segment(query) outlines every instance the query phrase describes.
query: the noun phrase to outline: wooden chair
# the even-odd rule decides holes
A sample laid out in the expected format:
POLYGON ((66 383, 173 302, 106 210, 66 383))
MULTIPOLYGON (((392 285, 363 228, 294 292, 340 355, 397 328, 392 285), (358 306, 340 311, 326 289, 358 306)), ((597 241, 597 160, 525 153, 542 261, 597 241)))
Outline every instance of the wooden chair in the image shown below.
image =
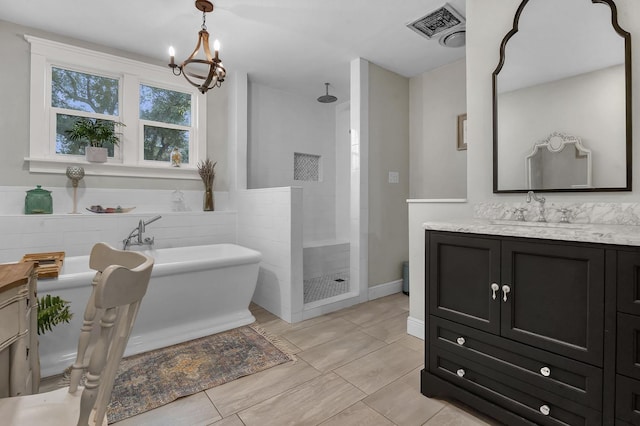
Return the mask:
POLYGON ((46 393, 0 399, 0 425, 34 425, 67 426, 107 425, 106 409, 110 400, 118 366, 123 354, 138 311, 140 302, 146 292, 150 278, 154 259, 137 252, 116 250, 102 242, 93 247, 90 258, 90 267, 98 272, 93 281, 94 288, 85 311, 84 322, 79 341, 77 358, 70 381, 70 386, 46 393), (86 367, 86 385, 80 386, 81 376, 86 367), (91 343, 95 335, 95 344, 91 343))

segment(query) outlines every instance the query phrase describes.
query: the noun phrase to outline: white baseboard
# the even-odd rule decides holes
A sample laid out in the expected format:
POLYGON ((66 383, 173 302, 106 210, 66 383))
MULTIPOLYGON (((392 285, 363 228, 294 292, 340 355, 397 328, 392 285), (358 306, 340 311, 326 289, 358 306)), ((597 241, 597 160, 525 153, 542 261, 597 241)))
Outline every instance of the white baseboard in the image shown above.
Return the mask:
POLYGON ((425 339, 425 324, 423 320, 420 320, 410 316, 407 319, 407 334, 414 336, 423 340, 425 339))
POLYGON ((388 283, 377 285, 369 288, 368 293, 368 300, 372 300, 390 295, 401 292, 402 288, 403 280, 402 279, 394 281, 388 283))

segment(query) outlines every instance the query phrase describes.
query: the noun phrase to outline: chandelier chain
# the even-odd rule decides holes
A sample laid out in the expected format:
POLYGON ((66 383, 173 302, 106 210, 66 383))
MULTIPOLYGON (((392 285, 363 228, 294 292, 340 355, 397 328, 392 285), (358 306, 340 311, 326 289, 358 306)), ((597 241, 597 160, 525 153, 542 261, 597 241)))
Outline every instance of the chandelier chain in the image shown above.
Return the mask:
POLYGON ((207 30, 206 21, 206 12, 203 11, 202 24, 201 29, 206 31, 207 30))

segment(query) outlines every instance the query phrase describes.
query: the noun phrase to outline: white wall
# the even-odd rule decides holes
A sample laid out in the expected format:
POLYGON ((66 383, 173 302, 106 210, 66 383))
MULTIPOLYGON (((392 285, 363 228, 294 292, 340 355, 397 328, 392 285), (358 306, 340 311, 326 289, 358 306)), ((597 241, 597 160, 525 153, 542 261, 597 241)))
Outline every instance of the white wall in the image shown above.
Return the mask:
POLYGON ((255 83, 249 83, 248 188, 263 188, 293 186, 303 187, 304 241, 330 240, 335 238, 335 106, 331 104, 321 104, 314 99, 310 99, 255 83), (293 166, 295 152, 321 156, 321 182, 296 181, 293 178, 293 166))
POLYGON ((349 102, 345 102, 336 106, 335 164, 336 174, 335 218, 336 238, 337 241, 349 241, 349 230, 350 222, 349 217, 350 195, 351 190, 350 181, 350 111, 349 102))
MULTIPOLYGON (((73 215, 65 214, 72 210, 71 188, 52 187, 54 214, 38 215, 24 215, 21 211, 15 212, 4 209, 10 206, 24 204, 25 187, 0 187, 0 198, 5 202, 0 209, 0 231, 3 235, 0 247, 0 262, 17 262, 27 253, 62 251, 68 256, 88 255, 96 242, 105 242, 117 248, 122 248, 122 242, 138 224, 139 220, 146 220, 160 214, 163 218, 147 226, 145 237, 155 237, 154 248, 163 248, 236 242, 236 211, 226 211, 202 212, 202 191, 184 191, 185 205, 188 211, 172 212, 172 190, 134 190, 82 189, 79 193, 79 209, 83 214, 73 215), (96 204, 113 207, 119 204, 123 207, 136 207, 132 212, 120 214, 96 214, 86 211, 84 207, 96 204)), ((216 192, 216 203, 220 209, 226 209, 228 194, 216 192)))
MULTIPOLYGON (((424 320, 424 256, 419 253, 424 249, 424 231, 419 224, 429 220, 445 220, 449 218, 472 216, 472 204, 480 202, 514 202, 523 200, 523 194, 493 194, 492 177, 492 84, 491 75, 499 61, 499 46, 504 36, 512 27, 514 14, 521 0, 484 0, 467 2, 467 44, 466 48, 467 84, 468 137, 470 142, 467 153, 467 203, 443 203, 435 209, 429 205, 420 204, 410 205, 410 218, 409 231, 413 235, 410 243, 411 279, 410 324, 414 325, 413 330, 419 329, 420 322, 424 320)), ((560 201, 573 201, 637 202, 640 198, 638 173, 634 173, 633 182, 634 192, 545 194, 547 202, 560 201)), ((640 2, 633 0, 617 0, 619 23, 635 40, 640 34, 640 2)), ((640 44, 632 43, 632 81, 640 80, 640 44)), ((640 153, 638 147, 638 136, 634 135, 633 163, 636 171, 640 162, 640 153)), ((640 98, 640 85, 634 84, 631 92, 635 105, 640 98)), ((640 124, 640 112, 638 108, 633 108, 633 121, 640 124)))
POLYGON ((460 60, 410 79, 410 198, 415 199, 442 198, 464 198, 466 194, 466 180, 467 150, 457 151, 457 116, 466 113, 466 103, 465 60, 460 60))

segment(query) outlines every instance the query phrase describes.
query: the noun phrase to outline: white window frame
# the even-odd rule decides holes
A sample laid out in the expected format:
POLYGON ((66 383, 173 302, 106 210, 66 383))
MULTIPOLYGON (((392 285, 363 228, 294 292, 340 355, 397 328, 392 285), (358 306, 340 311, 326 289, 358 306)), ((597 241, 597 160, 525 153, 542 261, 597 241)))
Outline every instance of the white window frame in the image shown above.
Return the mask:
MULTIPOLYGON (((199 180, 196 164, 206 158, 206 98, 182 78, 175 77, 167 68, 31 36, 24 35, 31 47, 30 124, 30 140, 29 157, 25 158, 31 172, 64 174, 69 164, 82 165, 88 175, 144 177, 199 180), (119 120, 127 125, 120 129, 122 133, 121 141, 114 154, 106 163, 88 163, 83 156, 55 154, 56 111, 64 113, 65 109, 51 107, 51 67, 60 68, 119 79, 119 120), (191 117, 189 162, 173 168, 169 161, 163 162, 144 160, 143 141, 143 125, 154 123, 139 119, 139 92, 140 84, 191 94, 191 117)), ((96 115, 79 111, 68 111, 76 115, 96 115)))

